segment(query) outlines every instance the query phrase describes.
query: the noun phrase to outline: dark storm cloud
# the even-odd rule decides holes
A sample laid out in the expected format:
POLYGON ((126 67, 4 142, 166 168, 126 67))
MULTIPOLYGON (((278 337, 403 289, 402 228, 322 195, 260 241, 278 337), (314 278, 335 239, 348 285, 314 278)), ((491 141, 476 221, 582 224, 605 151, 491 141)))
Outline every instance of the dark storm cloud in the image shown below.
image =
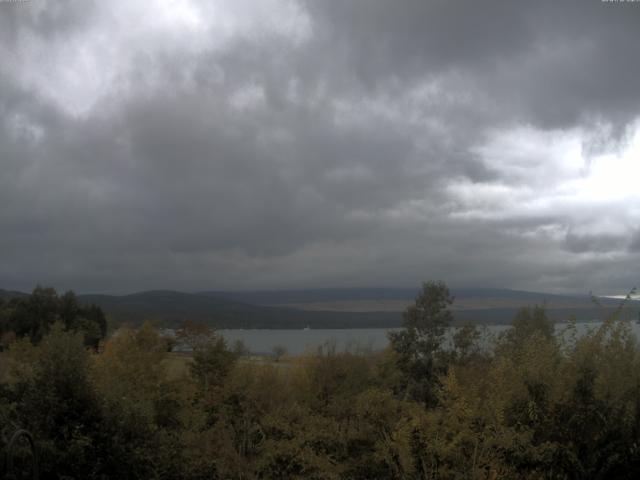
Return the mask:
POLYGON ((622 122, 635 118, 640 104, 636 80, 640 74, 640 64, 634 60, 639 37, 640 9, 631 3, 615 5, 600 1, 464 2, 410 0, 403 2, 370 2, 366 0, 356 0, 345 2, 306 2, 320 24, 321 41, 331 46, 344 63, 353 67, 348 72, 360 79, 365 86, 376 87, 399 77, 406 81, 412 81, 453 71, 467 77, 470 85, 478 85, 508 120, 515 118, 523 122, 534 122, 544 128, 573 125, 592 116, 622 122))
MULTIPOLYGON (((426 278, 443 278, 457 285, 479 284, 549 290, 628 286, 627 265, 637 248, 603 266, 600 254, 625 251, 624 230, 612 234, 583 212, 615 209, 619 204, 584 205, 585 195, 567 198, 566 181, 579 181, 584 172, 564 163, 564 152, 575 144, 589 157, 624 146, 622 131, 637 118, 640 100, 635 82, 640 66, 633 60, 640 21, 638 5, 540 2, 271 2, 269 22, 245 3, 200 5, 176 2, 163 17, 160 5, 145 4, 157 17, 137 17, 137 2, 108 4, 68 2, 38 2, 34 8, 0 4, 1 55, 13 62, 0 64, 0 201, 1 288, 28 288, 38 282, 80 290, 122 291, 161 287, 186 289, 344 285, 413 285, 426 278), (224 9, 232 11, 227 34, 218 21, 224 9)), ((634 214, 617 213, 612 222, 628 225, 634 214)))

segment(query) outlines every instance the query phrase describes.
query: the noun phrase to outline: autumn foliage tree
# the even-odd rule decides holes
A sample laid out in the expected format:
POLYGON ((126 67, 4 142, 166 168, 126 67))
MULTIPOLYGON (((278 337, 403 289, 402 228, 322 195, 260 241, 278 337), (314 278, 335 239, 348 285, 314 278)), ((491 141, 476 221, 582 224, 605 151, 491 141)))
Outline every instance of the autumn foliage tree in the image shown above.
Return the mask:
POLYGON ((271 479, 496 479, 501 478, 571 480, 637 478, 640 474, 640 347, 631 327, 618 314, 591 328, 571 322, 561 327, 552 323, 544 309, 535 306, 519 311, 507 332, 492 338, 471 325, 449 331, 451 296, 443 283, 429 282, 405 315, 405 329, 391 335, 390 346, 382 352, 342 351, 329 344, 300 356, 283 358, 279 363, 242 358, 215 333, 194 325, 195 350, 192 357, 167 353, 165 339, 149 324, 117 331, 99 352, 86 347, 84 334, 58 320, 34 343, 25 335, 0 355, 0 422, 22 425, 33 432, 41 453, 43 478, 88 479, 271 479))

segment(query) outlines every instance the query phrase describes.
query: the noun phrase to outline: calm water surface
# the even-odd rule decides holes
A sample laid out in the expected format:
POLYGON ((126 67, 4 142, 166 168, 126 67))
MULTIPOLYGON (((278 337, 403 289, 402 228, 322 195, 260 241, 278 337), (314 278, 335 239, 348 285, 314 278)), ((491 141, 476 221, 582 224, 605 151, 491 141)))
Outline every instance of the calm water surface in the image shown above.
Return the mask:
MULTIPOLYGON (((276 346, 282 346, 286 348, 289 354, 298 355, 308 351, 314 351, 320 346, 327 344, 334 344, 338 350, 370 349, 375 350, 380 350, 386 347, 388 343, 387 333, 398 329, 389 329, 374 328, 370 329, 312 329, 308 330, 246 329, 230 329, 218 331, 227 341, 231 345, 240 339, 252 353, 271 353, 276 346)), ((485 341, 509 328, 505 325, 486 326, 485 341)), ((580 334, 599 326, 600 322, 577 323, 577 329, 580 334)), ((636 336, 640 337, 640 325, 632 322, 631 326, 636 336)), ((559 333, 565 328, 567 324, 557 323, 556 329, 559 333)), ((455 329, 450 329, 449 338, 455 329)))

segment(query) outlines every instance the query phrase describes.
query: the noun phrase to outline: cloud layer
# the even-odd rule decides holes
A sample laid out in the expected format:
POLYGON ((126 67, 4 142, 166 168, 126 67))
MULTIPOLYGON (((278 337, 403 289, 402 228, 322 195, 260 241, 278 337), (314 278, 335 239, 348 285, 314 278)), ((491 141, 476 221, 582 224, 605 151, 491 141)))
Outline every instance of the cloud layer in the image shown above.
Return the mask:
POLYGON ((414 286, 424 279, 441 278, 455 285, 486 285, 549 291, 622 291, 636 284, 640 246, 640 96, 637 88, 640 3, 577 2, 323 1, 200 2, 181 0, 91 2, 76 0, 49 2, 0 3, 0 284, 6 288, 28 289, 38 282, 81 291, 123 292, 146 288, 209 289, 374 285, 414 286))

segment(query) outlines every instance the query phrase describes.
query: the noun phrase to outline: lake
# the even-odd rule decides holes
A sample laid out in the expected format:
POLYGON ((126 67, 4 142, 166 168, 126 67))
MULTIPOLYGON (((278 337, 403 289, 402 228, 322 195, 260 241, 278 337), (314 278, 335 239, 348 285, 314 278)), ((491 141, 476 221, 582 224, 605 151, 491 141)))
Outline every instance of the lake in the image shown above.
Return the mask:
MULTIPOLYGON (((329 343, 335 344, 338 350, 353 349, 365 349, 380 350, 385 348, 388 343, 387 333, 398 329, 372 328, 368 329, 298 329, 294 330, 282 329, 222 329, 218 331, 227 341, 230 346, 240 339, 252 353, 261 354, 271 353, 276 346, 284 346, 289 354, 298 355, 308 351, 313 351, 324 344, 329 343)), ((511 327, 504 325, 492 325, 486 327, 488 337, 494 336, 511 327)), ((586 322, 577 324, 578 332, 584 332, 598 327, 601 322, 586 322)), ((636 336, 640 337, 640 325, 634 322, 630 324, 636 336)), ((560 331, 567 326, 563 323, 558 323, 555 330, 560 331)), ((450 329, 449 338, 455 329, 450 329)))

